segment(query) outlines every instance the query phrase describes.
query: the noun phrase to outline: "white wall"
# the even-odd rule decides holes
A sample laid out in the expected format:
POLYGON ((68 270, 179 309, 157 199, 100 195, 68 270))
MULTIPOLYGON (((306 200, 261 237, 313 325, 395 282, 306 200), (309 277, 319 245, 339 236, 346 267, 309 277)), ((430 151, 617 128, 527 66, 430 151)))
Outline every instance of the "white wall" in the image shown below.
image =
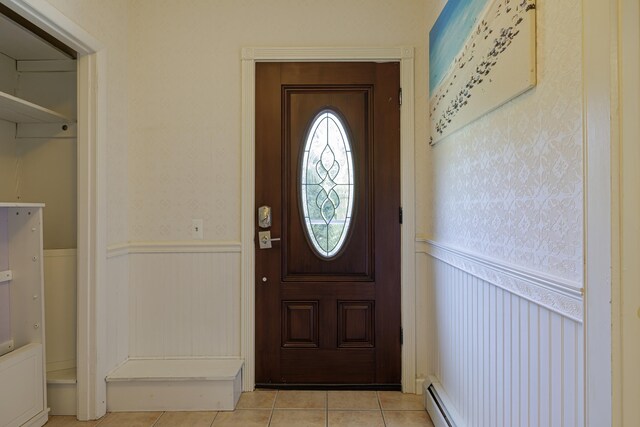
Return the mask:
MULTIPOLYGON (((4 343, 12 339, 11 322, 11 298, 9 284, 11 282, 0 283, 0 343, 4 343)), ((0 271, 3 271, 9 268, 8 245, 8 241, 7 210, 0 209, 0 271)))
MULTIPOLYGON (((14 184, 16 179, 17 167, 15 139, 15 124, 10 122, 0 120, 0 200, 5 201, 16 201, 16 189, 14 184)), ((17 74, 15 60, 0 53, 0 91, 14 95, 17 85, 17 74)))
MULTIPOLYGON (((108 66, 108 197, 108 339, 108 367, 128 356, 183 355, 237 355, 239 351, 239 266, 241 162, 240 155, 240 49, 247 46, 379 46, 407 45, 416 46, 416 113, 417 161, 423 163, 426 157, 426 89, 426 52, 425 19, 428 1, 334 0, 320 4, 290 0, 264 2, 212 1, 112 1, 48 0, 107 46, 108 66), (205 247, 232 247, 221 251, 187 251, 192 217, 204 219, 205 247), (201 264, 204 256, 215 268, 201 264), (211 318, 213 309, 221 319, 211 318), (183 265, 196 265, 192 271, 183 265)), ((427 205, 424 189, 417 196, 418 210, 427 205)), ((426 181, 426 168, 419 169, 419 186, 426 181)), ((419 214, 418 227, 426 225, 426 213, 419 214)), ((429 346, 422 340, 418 345, 424 353, 429 346)))
MULTIPOLYGON (((192 217, 204 219, 204 240, 240 241, 240 134, 240 49, 249 46, 348 46, 413 45, 417 47, 418 91, 424 90, 425 32, 426 1, 331 0, 320 3, 292 0, 276 0, 267 2, 226 0, 213 2, 204 0, 174 1, 141 0, 130 4, 130 20, 136 28, 131 30, 129 59, 130 81, 129 111, 130 115, 130 239, 134 241, 189 240, 192 217)), ((424 117, 425 106, 422 98, 415 117, 424 117)), ((418 140, 426 140, 426 134, 417 134, 418 140)))
MULTIPOLYGON (((448 137, 430 151, 430 212, 425 239, 459 255, 444 257, 429 249, 422 261, 433 298, 430 305, 436 327, 436 373, 467 425, 482 426, 509 425, 580 425, 582 421, 583 382, 582 305, 580 290, 583 286, 583 248, 582 29, 581 0, 559 2, 537 1, 537 87, 448 137), (534 282, 508 282, 513 277, 534 277, 534 282), (474 268, 479 259, 484 268, 474 268)), ((430 22, 434 22, 445 1, 439 1, 432 11, 430 22)))
POLYGON ((18 165, 16 153, 17 149, 15 135, 16 131, 16 127, 15 123, 0 120, 0 184, 0 200, 5 201, 16 201, 16 188, 15 184, 18 165))
POLYGON ((99 0, 46 0, 101 42, 105 47, 107 63, 107 121, 106 125, 107 137, 107 240, 110 245, 128 241, 128 211, 127 207, 128 193, 128 148, 127 134, 129 119, 127 107, 128 74, 127 69, 128 34, 129 27, 128 0, 111 0, 107 2, 99 0))
MULTIPOLYGON (((150 246, 176 243, 170 253, 135 254, 130 257, 131 280, 130 295, 130 343, 132 355, 239 355, 239 306, 240 274, 238 253, 212 254, 180 253, 180 244, 191 239, 190 228, 192 218, 204 219, 204 243, 239 245, 241 213, 241 96, 240 53, 243 46, 416 46, 418 68, 416 85, 421 92, 427 87, 424 66, 426 47, 425 31, 426 1, 397 2, 352 0, 318 3, 283 0, 266 2, 210 1, 144 1, 130 2, 129 85, 129 238, 134 246, 141 242, 150 246), (200 265, 204 255, 216 268, 200 265), (207 304, 195 304, 198 294, 207 299, 207 304), (218 311, 219 321, 212 318, 211 310, 218 311), (184 311, 189 311, 191 320, 184 318, 184 311), (194 265, 193 270, 185 269, 183 265, 194 265)), ((416 118, 425 116, 426 98, 418 97, 416 118)), ((417 131, 419 140, 427 141, 422 125, 417 131)), ((420 158, 424 158, 425 145, 420 145, 420 158)))
POLYGON ((76 249, 70 249, 44 250, 45 305, 46 345, 46 372, 52 371, 76 368, 76 333, 77 319, 76 302, 77 286, 76 249))
POLYGON ((6 55, 0 53, 0 91, 13 95, 15 95, 15 91, 17 86, 17 72, 14 60, 6 55))
MULTIPOLYGON (((45 203, 46 207, 43 211, 44 225, 44 249, 74 249, 77 245, 77 155, 76 138, 18 138, 16 144, 16 153, 19 160, 19 173, 17 177, 17 197, 22 202, 34 202, 45 203)), ((18 72, 17 96, 60 113, 73 120, 76 116, 76 71, 64 72, 18 72)))

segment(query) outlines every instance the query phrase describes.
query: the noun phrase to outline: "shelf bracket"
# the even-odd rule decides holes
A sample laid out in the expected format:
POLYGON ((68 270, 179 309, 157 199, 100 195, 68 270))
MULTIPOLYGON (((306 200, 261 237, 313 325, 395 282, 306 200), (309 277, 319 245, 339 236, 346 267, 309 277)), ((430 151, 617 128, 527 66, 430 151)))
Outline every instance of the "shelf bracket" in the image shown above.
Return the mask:
POLYGON ((8 270, 4 271, 0 271, 0 283, 2 283, 7 282, 12 280, 12 272, 11 270, 8 270))

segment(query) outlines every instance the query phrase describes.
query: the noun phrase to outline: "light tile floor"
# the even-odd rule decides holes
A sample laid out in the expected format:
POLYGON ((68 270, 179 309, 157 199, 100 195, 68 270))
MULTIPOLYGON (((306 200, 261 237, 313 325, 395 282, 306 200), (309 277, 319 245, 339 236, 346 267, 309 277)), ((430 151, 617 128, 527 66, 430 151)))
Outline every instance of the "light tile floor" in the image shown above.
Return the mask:
POLYGON ((409 427, 418 426, 434 427, 423 406, 422 396, 403 394, 399 392, 370 391, 287 391, 264 390, 247 393, 243 393, 234 412, 137 412, 109 413, 100 420, 88 422, 79 422, 72 417, 62 416, 51 416, 46 427, 74 427, 78 426, 103 427, 119 426, 128 427, 217 427, 221 426, 264 427, 279 427, 283 426, 302 427, 328 426, 335 427, 349 426, 360 427, 409 427))

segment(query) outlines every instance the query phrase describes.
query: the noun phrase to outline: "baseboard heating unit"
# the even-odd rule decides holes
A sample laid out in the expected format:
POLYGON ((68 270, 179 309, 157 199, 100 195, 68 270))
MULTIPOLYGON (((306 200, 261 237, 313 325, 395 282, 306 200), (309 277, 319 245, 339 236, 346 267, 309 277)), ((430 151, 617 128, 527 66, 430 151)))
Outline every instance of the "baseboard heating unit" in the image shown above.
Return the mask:
POLYGON ((427 411, 433 422, 435 427, 465 427, 460 418, 453 408, 444 390, 435 377, 431 376, 424 382, 423 387, 424 404, 427 411))

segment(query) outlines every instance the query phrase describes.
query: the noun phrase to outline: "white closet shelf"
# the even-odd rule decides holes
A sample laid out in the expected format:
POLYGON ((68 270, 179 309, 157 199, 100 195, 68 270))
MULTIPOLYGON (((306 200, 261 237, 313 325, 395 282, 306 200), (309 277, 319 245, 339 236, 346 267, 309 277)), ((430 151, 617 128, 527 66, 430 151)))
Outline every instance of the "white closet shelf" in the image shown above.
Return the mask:
POLYGON ((45 203, 32 203, 12 202, 0 202, 0 208, 38 208, 45 207, 45 203))
POLYGON ((6 93, 0 91, 0 119, 16 123, 69 123, 76 121, 57 112, 6 93))

